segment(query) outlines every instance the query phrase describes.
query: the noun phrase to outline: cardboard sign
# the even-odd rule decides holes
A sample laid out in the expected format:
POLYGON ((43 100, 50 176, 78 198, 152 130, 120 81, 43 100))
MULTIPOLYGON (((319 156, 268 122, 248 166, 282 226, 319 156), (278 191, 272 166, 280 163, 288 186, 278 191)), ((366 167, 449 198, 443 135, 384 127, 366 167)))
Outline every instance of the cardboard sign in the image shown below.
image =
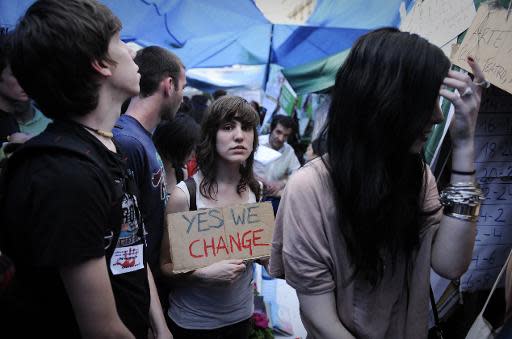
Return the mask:
POLYGON ((485 75, 486 79, 496 86, 512 94, 512 17, 507 19, 507 9, 499 7, 490 7, 488 4, 482 3, 479 8, 476 16, 471 26, 468 30, 460 47, 452 60, 453 63, 469 71, 472 71, 466 61, 467 56, 471 56, 477 60, 485 75))
POLYGON ((170 240, 171 256, 173 264, 173 272, 177 273, 190 271, 199 268, 227 259, 252 259, 270 256, 271 242, 274 226, 274 215, 271 203, 256 203, 220 208, 203 209, 178 213, 168 214, 167 219, 170 240))
POLYGON ((441 47, 447 44, 470 26, 476 12, 473 0, 417 0, 413 7, 405 17, 405 6, 403 1, 400 9, 402 20, 400 26, 400 30, 418 34, 423 37, 436 46, 441 47))

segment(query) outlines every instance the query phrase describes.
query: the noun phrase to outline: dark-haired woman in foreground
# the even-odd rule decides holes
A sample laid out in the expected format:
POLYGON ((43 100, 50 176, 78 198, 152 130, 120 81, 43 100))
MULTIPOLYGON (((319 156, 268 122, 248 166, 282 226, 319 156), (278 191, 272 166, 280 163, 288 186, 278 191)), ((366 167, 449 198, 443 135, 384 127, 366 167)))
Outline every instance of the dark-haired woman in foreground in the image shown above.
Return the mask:
MULTIPOLYGON (((193 177, 193 182, 180 182, 172 193, 168 204, 167 213, 173 213, 196 209, 220 207, 256 202, 260 192, 260 185, 254 178, 252 168, 255 150, 258 144, 256 129, 259 123, 258 115, 246 100, 232 96, 223 96, 212 103, 202 127, 200 140, 196 152, 199 170, 193 177), (189 187, 192 183, 196 194, 191 194, 189 187)), ((169 298, 168 322, 175 339, 211 338, 242 339, 249 337, 250 321, 253 311, 253 292, 251 283, 253 274, 252 265, 245 265, 242 260, 235 259, 222 261, 189 273, 181 274, 172 274, 172 263, 169 253, 169 237, 165 229, 162 245, 161 260, 161 270, 173 285, 169 298)))
POLYGON ((310 338, 426 338, 428 329, 430 267, 444 277, 454 279, 463 274, 469 265, 476 233, 475 227, 481 195, 474 178, 474 131, 483 87, 487 84, 479 67, 468 57, 475 79, 458 72, 449 71, 450 63, 441 50, 417 35, 401 32, 393 28, 384 28, 366 34, 357 41, 346 60, 337 73, 326 129, 328 154, 309 163, 289 180, 277 217, 270 266, 271 275, 284 277, 298 292, 302 319, 310 338), (455 117, 450 129, 453 146, 451 186, 444 190, 443 209, 433 175, 422 159, 421 151, 433 126, 444 119, 438 104, 440 95, 451 101, 455 108, 455 117), (458 93, 448 91, 443 85, 457 89, 458 93))

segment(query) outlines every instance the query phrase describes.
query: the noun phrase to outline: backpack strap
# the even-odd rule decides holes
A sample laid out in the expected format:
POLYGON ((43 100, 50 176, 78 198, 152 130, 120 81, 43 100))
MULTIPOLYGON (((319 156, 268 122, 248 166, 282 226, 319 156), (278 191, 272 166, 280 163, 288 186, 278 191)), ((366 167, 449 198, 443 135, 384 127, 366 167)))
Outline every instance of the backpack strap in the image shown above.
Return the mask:
POLYGON ((258 202, 262 202, 264 197, 264 193, 263 195, 264 189, 264 185, 262 181, 258 180, 257 180, 259 187, 259 192, 256 196, 257 203, 258 202))
POLYGON ((189 211, 193 211, 197 210, 196 199, 196 183, 192 176, 190 177, 189 177, 184 181, 189 192, 190 200, 190 204, 189 211))

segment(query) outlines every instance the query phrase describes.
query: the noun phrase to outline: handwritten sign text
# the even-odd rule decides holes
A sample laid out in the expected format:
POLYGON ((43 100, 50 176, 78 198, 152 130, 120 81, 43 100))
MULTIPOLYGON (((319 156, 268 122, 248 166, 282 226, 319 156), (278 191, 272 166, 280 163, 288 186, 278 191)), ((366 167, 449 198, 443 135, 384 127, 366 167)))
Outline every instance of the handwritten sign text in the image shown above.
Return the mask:
POLYGON ((274 225, 274 217, 271 203, 255 203, 229 207, 204 209, 171 214, 167 216, 171 249, 171 257, 174 264, 174 272, 180 272, 189 271, 200 267, 204 267, 216 262, 226 259, 246 259, 264 257, 270 254, 271 241, 274 225))

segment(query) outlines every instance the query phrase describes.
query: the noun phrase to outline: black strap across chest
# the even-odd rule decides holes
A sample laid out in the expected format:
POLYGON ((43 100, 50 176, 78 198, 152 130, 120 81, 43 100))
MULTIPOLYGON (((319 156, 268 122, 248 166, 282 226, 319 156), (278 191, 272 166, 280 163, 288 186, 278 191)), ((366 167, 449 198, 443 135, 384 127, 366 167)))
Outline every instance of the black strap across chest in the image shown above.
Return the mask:
POLYGON ((190 198, 190 206, 188 210, 193 211, 197 210, 196 199, 196 185, 195 181, 192 176, 191 176, 184 181, 188 190, 190 198))

